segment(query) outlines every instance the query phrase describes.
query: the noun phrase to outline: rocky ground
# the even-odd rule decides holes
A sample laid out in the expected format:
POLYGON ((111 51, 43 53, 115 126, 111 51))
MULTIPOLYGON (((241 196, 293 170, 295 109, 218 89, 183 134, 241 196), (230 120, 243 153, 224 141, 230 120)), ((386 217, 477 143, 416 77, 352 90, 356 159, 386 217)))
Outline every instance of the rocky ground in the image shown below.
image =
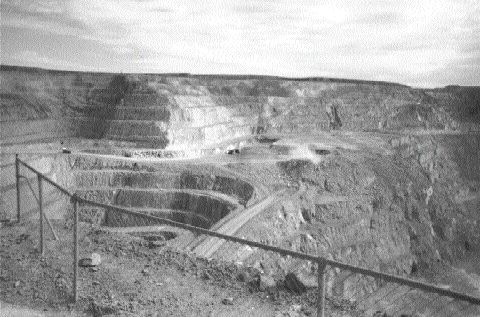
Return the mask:
MULTIPOLYGON (((56 223, 54 227, 61 239, 54 241, 46 231, 46 250, 43 258, 38 253, 38 229, 33 222, 25 222, 1 227, 1 259, 0 286, 1 312, 11 316, 36 315, 43 316, 60 315, 80 316, 84 315, 161 316, 305 316, 314 315, 316 292, 312 289, 300 295, 288 290, 283 281, 276 281, 262 275, 257 269, 211 259, 200 259, 191 254, 174 250, 159 243, 153 244, 141 238, 126 234, 114 233, 82 223, 80 237, 80 258, 87 257, 94 253, 99 254, 101 262, 96 267, 79 267, 79 301, 75 304, 71 303, 72 289, 71 223, 56 223)), ((355 316, 334 299, 328 302, 339 316, 355 316)))

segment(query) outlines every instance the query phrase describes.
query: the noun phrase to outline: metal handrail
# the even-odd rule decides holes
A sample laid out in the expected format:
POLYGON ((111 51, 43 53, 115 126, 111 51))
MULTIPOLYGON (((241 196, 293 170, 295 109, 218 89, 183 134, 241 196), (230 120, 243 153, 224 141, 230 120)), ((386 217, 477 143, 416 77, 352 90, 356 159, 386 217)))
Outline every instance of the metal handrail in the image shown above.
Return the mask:
POLYGON ((69 191, 53 181, 42 173, 37 170, 26 163, 17 157, 18 162, 20 163, 29 169, 34 173, 41 177, 42 179, 46 181, 53 186, 66 195, 70 197, 73 197, 73 194, 69 192, 69 191))
POLYGON ((208 235, 234 242, 262 249, 268 251, 272 251, 285 256, 289 256, 318 263, 320 262, 333 267, 351 271, 352 272, 377 278, 429 292, 433 292, 442 295, 469 302, 473 304, 480 305, 480 299, 469 295, 446 289, 430 284, 390 274, 380 272, 332 260, 319 256, 315 256, 304 253, 267 245, 257 242, 233 236, 227 235, 206 229, 178 222, 165 218, 158 217, 134 211, 119 207, 93 201, 79 197, 74 194, 76 200, 80 203, 91 205, 107 209, 114 210, 124 213, 160 222, 164 224, 174 226, 194 232, 208 235))
MULTIPOLYGON (((325 288, 324 278, 325 267, 328 265, 332 267, 347 270, 351 272, 376 278, 428 292, 451 298, 455 300, 461 300, 474 305, 480 305, 480 298, 436 286, 432 284, 421 282, 406 278, 340 262, 319 256, 315 256, 304 253, 267 245, 257 242, 233 236, 227 235, 206 229, 178 222, 165 218, 158 217, 107 204, 97 202, 82 198, 77 195, 72 193, 20 159, 17 154, 16 160, 17 164, 21 164, 26 167, 34 173, 38 175, 39 179, 43 179, 66 195, 70 197, 74 206, 75 216, 78 223, 77 203, 99 207, 155 221, 194 232, 211 236, 265 250, 275 252, 279 254, 305 260, 311 261, 319 265, 319 274, 318 278, 320 290, 318 300, 321 307, 321 314, 319 307, 318 316, 323 316, 324 286, 325 288)), ((75 251, 78 257, 78 245, 75 245, 75 251)), ((78 228, 76 223, 74 233, 76 236, 78 228)), ((76 279, 73 284, 76 285, 76 279)), ((76 286, 74 291, 76 292, 76 286)))

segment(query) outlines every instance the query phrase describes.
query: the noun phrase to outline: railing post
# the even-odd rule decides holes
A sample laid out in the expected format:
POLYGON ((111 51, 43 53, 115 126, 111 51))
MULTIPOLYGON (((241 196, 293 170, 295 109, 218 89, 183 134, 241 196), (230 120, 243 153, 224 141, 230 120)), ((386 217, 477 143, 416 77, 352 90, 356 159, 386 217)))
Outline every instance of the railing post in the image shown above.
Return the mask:
POLYGON ((318 260, 318 284, 317 305, 317 317, 324 317, 325 315, 325 280, 326 264, 322 260, 318 260))
POLYGON ((17 198, 16 196, 17 202, 17 222, 20 222, 20 180, 19 165, 19 161, 18 154, 16 154, 15 156, 15 160, 16 178, 16 192, 17 198))
POLYGON ((74 223, 73 238, 74 242, 73 255, 73 293, 74 302, 76 303, 78 299, 78 289, 77 285, 78 277, 78 212, 77 207, 78 201, 75 195, 73 197, 72 195, 72 200, 74 216, 74 223))
POLYGON ((43 189, 42 178, 40 174, 37 174, 38 186, 38 190, 39 198, 38 203, 39 207, 40 227, 40 253, 42 257, 44 254, 44 237, 43 208, 43 189))

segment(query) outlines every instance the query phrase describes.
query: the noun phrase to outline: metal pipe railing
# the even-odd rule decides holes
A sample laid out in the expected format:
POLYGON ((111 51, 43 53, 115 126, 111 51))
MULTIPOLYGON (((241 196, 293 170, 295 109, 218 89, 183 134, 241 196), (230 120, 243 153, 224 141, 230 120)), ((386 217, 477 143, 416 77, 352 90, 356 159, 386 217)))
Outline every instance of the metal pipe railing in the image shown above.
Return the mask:
MULTIPOLYGON (((416 281, 406 278, 379 272, 364 268, 332 260, 319 256, 314 256, 304 253, 289 250, 267 245, 261 243, 227 235, 167 219, 146 214, 111 205, 96 202, 86 199, 77 196, 53 181, 31 166, 19 159, 17 154, 16 158, 17 188, 17 218, 20 219, 19 170, 19 165, 21 164, 37 175, 39 183, 39 196, 42 196, 41 185, 43 179, 56 188, 64 194, 70 197, 73 205, 74 219, 74 228, 73 237, 74 241, 73 260, 73 265, 74 271, 73 282, 74 302, 78 299, 78 230, 78 204, 85 204, 116 211, 122 213, 143 218, 191 231, 196 233, 203 234, 265 250, 275 252, 284 256, 289 256, 317 263, 318 269, 317 316, 324 316, 325 308, 325 274, 327 266, 347 270, 351 272, 379 279, 413 288, 458 300, 461 300, 474 305, 480 305, 480 298, 435 286, 431 284, 416 281)), ((41 232, 43 232, 42 219, 40 216, 41 232)), ((41 199, 39 204, 41 216, 42 214, 41 199)), ((42 253, 43 255, 43 241, 41 241, 42 253)), ((43 240, 43 233, 40 238, 43 240)))
POLYGON ((73 194, 69 192, 69 191, 53 181, 42 173, 37 170, 21 160, 17 156, 16 160, 21 164, 30 170, 34 173, 38 175, 44 180, 64 194, 72 198, 73 194))
POLYGON ((17 206, 16 204, 17 210, 17 222, 20 222, 20 208, 21 210, 20 201, 20 182, 19 180, 20 176, 19 169, 19 165, 20 161, 18 157, 18 154, 16 154, 15 159, 16 180, 16 196, 17 194, 16 200, 17 206))
POLYGON ((39 194, 38 201, 39 210, 40 224, 40 252, 41 256, 44 256, 44 235, 43 206, 43 188, 42 179, 40 175, 41 174, 37 174, 38 184, 38 196, 39 194))
POLYGON ((324 317, 325 315, 325 279, 326 265, 324 261, 320 262, 319 260, 318 265, 318 272, 317 276, 318 282, 317 306, 317 317, 324 317))
POLYGON ((73 209, 74 215, 74 225, 73 238, 74 242, 73 259, 73 272, 74 270, 73 282, 74 302, 77 302, 78 298, 78 287, 77 283, 78 279, 78 253, 79 255, 78 248, 78 201, 76 200, 74 195, 72 198, 73 209))
POLYGON ((415 281, 410 279, 376 271, 332 260, 318 256, 313 256, 308 254, 267 245, 261 243, 223 234, 216 232, 163 218, 141 213, 136 211, 132 211, 124 208, 96 202, 78 197, 78 202, 112 210, 116 210, 123 213, 132 215, 174 226, 194 232, 208 235, 234 242, 262 249, 267 251, 271 251, 285 256, 289 256, 317 263, 322 262, 330 266, 381 279, 386 281, 404 285, 423 290, 424 291, 437 293, 441 295, 463 300, 480 306, 480 299, 472 296, 442 288, 426 283, 415 281))

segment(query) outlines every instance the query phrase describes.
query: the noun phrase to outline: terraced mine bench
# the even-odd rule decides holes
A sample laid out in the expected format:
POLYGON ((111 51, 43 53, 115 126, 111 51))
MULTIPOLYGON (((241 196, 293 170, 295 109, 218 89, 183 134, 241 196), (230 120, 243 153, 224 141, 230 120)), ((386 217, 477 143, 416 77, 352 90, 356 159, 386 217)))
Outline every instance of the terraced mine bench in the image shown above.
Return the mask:
POLYGON ((76 302, 78 295, 78 273, 77 269, 78 263, 78 228, 79 218, 78 205, 89 205, 106 209, 113 212, 145 219, 151 221, 234 242, 287 256, 312 262, 317 264, 318 283, 317 316, 325 316, 325 295, 327 267, 336 270, 342 270, 348 272, 345 276, 357 275, 361 278, 368 277, 381 282, 380 292, 373 291, 373 296, 364 296, 360 302, 358 308, 367 313, 375 313, 376 304, 387 305, 386 310, 393 309, 395 314, 414 310, 422 305, 437 303, 430 312, 433 316, 441 310, 451 315, 470 316, 480 313, 480 298, 449 290, 433 285, 356 266, 343 263, 325 258, 284 249, 224 234, 172 220, 89 200, 73 194, 17 157, 16 162, 17 196, 17 216, 19 221, 21 216, 20 210, 21 202, 18 185, 21 176, 19 172, 21 166, 26 168, 37 176, 38 182, 38 196, 40 240, 40 252, 43 256, 44 242, 43 186, 44 181, 69 197, 73 206, 74 229, 73 234, 73 297, 76 302), (393 294, 395 305, 392 306, 392 300, 387 297, 393 294), (442 298, 446 298, 446 301, 438 301, 442 298), (398 288, 403 288, 400 292, 398 288))

